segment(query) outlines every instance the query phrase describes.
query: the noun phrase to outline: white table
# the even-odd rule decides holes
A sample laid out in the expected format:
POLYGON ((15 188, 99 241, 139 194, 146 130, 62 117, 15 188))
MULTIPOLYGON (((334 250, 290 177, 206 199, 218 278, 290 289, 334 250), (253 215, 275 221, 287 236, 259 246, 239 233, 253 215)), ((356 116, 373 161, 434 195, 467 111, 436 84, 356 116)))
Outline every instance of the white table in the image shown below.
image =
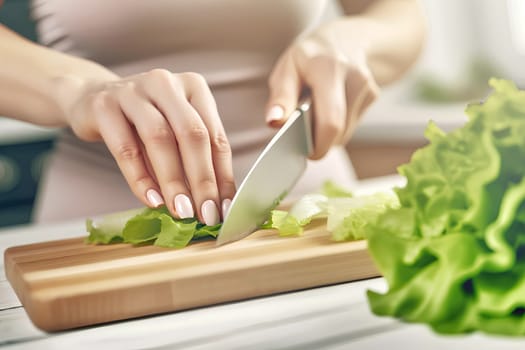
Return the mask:
MULTIPOLYGON (((460 336, 441 336, 434 333, 425 326, 405 324, 391 318, 377 317, 370 312, 365 295, 366 289, 385 290, 384 280, 379 278, 242 301, 192 310, 119 322, 76 330, 47 334, 34 327, 25 312, 6 279, 2 264, 0 272, 0 346, 10 349, 146 349, 301 349, 477 349, 525 349, 525 339, 492 337, 479 334, 460 336)), ((0 254, 8 247, 21 244, 80 236, 84 234, 84 221, 74 221, 54 224, 29 226, 0 230, 0 254)))

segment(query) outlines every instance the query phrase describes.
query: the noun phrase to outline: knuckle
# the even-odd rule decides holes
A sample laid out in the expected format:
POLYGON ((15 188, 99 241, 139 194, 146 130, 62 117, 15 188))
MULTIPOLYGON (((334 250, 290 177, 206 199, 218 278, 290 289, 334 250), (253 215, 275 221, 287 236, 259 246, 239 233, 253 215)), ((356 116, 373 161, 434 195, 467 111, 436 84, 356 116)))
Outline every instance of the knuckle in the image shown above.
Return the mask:
MULTIPOLYGON (((216 180, 213 173, 206 173, 202 178, 198 179, 197 183, 196 184, 198 188, 199 191, 203 193, 213 194, 217 192, 217 185, 216 180)), ((209 195, 208 195, 207 197, 214 197, 209 195)))
POLYGON ((166 125, 160 125, 162 126, 157 126, 150 129, 146 131, 145 141, 155 144, 162 144, 171 143, 173 140, 173 135, 171 129, 166 125))
POLYGON ((227 195, 233 195, 235 191, 236 186, 235 182, 233 178, 227 178, 229 179, 225 179, 221 180, 220 185, 223 193, 227 195))
POLYGON ((331 134, 336 134, 342 129, 346 119, 346 114, 347 110, 346 105, 346 101, 338 101, 336 100, 331 103, 329 110, 326 111, 326 114, 321 115, 322 119, 320 122, 321 127, 327 132, 331 134))
POLYGON ((187 189, 185 181, 182 176, 179 176, 179 174, 174 174, 174 178, 167 181, 166 182, 166 183, 162 186, 172 192, 177 194, 180 193, 184 193, 188 192, 187 189))
MULTIPOLYGON (((140 189, 147 188, 151 187, 151 183, 154 181, 152 179, 149 175, 145 174, 144 174, 139 176, 133 180, 132 185, 133 186, 137 189, 140 189)), ((140 192, 142 191, 138 191, 136 192, 140 192)))
POLYGON ((340 118, 328 118, 323 124, 324 129, 326 134, 331 136, 335 136, 339 134, 339 133, 342 129, 342 125, 341 124, 338 120, 340 118))
POLYGON ((146 76, 151 79, 154 79, 162 81, 170 81, 172 78, 172 74, 169 70, 160 68, 156 68, 149 71, 146 76))
POLYGON ((379 96, 380 94, 380 90, 377 84, 370 84, 369 89, 369 94, 371 101, 375 101, 379 96))
POLYGON ((113 92, 116 96, 121 105, 126 105, 129 100, 137 98, 138 93, 136 83, 131 81, 125 81, 127 82, 123 82, 116 87, 114 88, 113 92))
POLYGON ((110 97, 108 92, 106 91, 101 91, 92 96, 91 101, 93 108, 94 112, 99 112, 106 111, 109 107, 111 98, 110 97))
POLYGON ((158 68, 151 70, 145 74, 145 88, 157 89, 155 88, 167 89, 172 87, 173 79, 173 74, 169 70, 158 68))
POLYGON ((334 61, 335 61, 333 57, 325 54, 318 54, 316 55, 311 57, 311 60, 312 64, 318 65, 321 66, 330 66, 334 65, 334 61))
POLYGON ((184 82, 188 83, 191 86, 208 86, 207 82, 204 76, 198 73, 194 72, 185 72, 180 74, 180 75, 184 82))
POLYGON ((181 131, 181 138, 193 143, 199 143, 208 142, 209 138, 209 135, 207 130, 204 126, 198 125, 194 125, 181 131))
POLYGON ((317 84, 324 81, 333 84, 333 82, 343 80, 347 73, 347 67, 342 63, 334 62, 331 58, 321 57, 315 57, 307 63, 304 72, 306 80, 312 83, 317 82, 317 84))
POLYGON ((133 143, 123 143, 118 146, 117 151, 117 157, 121 160, 136 160, 141 159, 142 155, 142 152, 139 146, 133 143))
POLYGON ((329 72, 341 71, 343 69, 347 67, 347 62, 337 56, 328 55, 324 54, 320 54, 312 57, 309 62, 310 68, 312 69, 321 70, 329 72))
POLYGON ((223 133, 219 133, 212 138, 211 145, 214 152, 221 154, 227 155, 231 154, 231 148, 228 140, 225 134, 223 133))
POLYGON ((351 79, 360 83, 363 84, 367 83, 370 77, 370 74, 363 67, 356 65, 352 65, 347 68, 348 74, 351 79))

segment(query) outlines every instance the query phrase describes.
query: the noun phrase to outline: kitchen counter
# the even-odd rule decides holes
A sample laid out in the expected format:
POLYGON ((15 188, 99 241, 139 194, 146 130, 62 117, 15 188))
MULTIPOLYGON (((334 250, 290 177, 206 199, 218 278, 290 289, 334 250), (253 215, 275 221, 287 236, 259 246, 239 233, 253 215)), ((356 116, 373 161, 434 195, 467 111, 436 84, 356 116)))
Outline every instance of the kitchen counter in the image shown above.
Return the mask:
POLYGON ((58 129, 35 126, 31 124, 15 120, 0 117, 0 146, 8 144, 16 144, 34 142, 51 139, 56 135, 58 129))
MULTIPOLYGON (((376 317, 369 310, 365 293, 367 289, 386 290, 383 278, 378 278, 253 299, 156 316, 142 318, 58 333, 47 334, 34 327, 7 281, 2 267, 0 274, 0 346, 6 349, 185 349, 387 349, 500 349, 523 349, 525 342, 519 339, 491 337, 480 334, 450 337, 437 335, 425 326, 406 324, 390 318, 376 317)), ((0 250, 2 254, 9 246, 85 235, 83 220, 44 225, 22 226, 0 230, 0 250)), ((363 193, 378 188, 384 188, 386 184, 400 183, 397 177, 365 180, 362 187, 363 193)))
POLYGON ((31 215, 34 198, 40 175, 48 154, 52 147, 57 130, 52 128, 39 127, 23 122, 0 117, 0 227, 29 222, 31 215))

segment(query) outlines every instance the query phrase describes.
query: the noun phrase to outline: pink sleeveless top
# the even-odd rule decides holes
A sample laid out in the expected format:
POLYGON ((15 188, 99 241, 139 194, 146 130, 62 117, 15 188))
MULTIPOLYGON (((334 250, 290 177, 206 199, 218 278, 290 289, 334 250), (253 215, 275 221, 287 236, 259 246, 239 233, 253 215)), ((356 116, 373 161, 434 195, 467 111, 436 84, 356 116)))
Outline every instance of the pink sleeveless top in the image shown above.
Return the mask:
MULTIPOLYGON (((213 1, 197 0, 187 1, 161 0, 139 1, 92 0, 79 2, 67 0, 32 0, 32 15, 35 20, 40 44, 98 62, 122 76, 134 74, 156 68, 164 68, 174 72, 194 71, 203 75, 211 87, 234 154, 235 181, 240 182, 264 146, 275 132, 265 125, 264 110, 268 95, 267 78, 277 58, 293 40, 318 25, 328 0, 231 0, 213 1)), ((39 193, 35 217, 39 222, 88 216, 142 205, 132 195, 105 146, 100 143, 83 143, 70 132, 66 131, 60 136, 39 193)), ((308 173, 297 187, 296 193, 315 190, 327 176, 325 163, 330 162, 331 178, 347 184, 353 180, 353 172, 343 151, 335 149, 326 159, 309 165, 308 173)), ((276 174, 286 169, 276 169, 276 174)))

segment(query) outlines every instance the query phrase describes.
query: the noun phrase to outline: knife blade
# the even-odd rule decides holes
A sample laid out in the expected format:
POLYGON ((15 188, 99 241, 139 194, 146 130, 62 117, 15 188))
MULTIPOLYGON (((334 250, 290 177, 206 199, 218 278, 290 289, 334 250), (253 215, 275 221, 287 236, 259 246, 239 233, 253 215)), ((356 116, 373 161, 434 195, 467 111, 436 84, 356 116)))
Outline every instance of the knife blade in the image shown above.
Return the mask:
POLYGON ((310 101, 306 99, 301 101, 285 123, 270 141, 261 153, 239 187, 233 199, 229 210, 224 220, 217 238, 217 246, 241 239, 252 233, 268 219, 270 213, 288 193, 293 187, 306 169, 307 159, 313 148, 310 114, 310 101))

